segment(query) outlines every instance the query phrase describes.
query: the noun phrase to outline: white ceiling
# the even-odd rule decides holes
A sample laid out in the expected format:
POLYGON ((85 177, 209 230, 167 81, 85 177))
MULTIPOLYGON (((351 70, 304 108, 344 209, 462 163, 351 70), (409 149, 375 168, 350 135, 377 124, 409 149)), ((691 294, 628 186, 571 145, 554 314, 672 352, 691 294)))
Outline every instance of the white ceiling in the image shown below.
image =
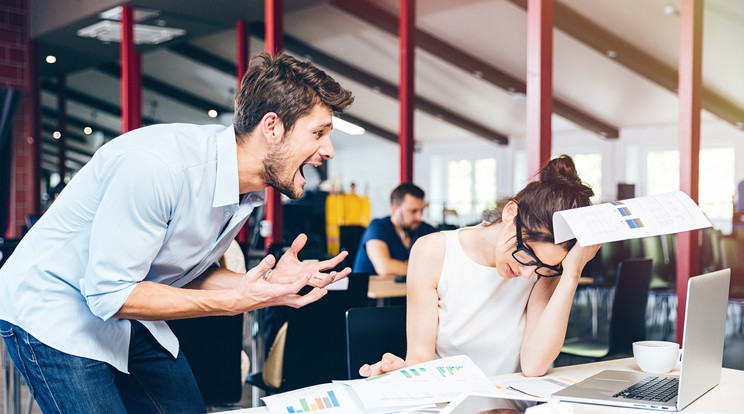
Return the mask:
MULTIPOLYGON (((677 123, 678 102, 675 94, 645 78, 613 59, 559 30, 554 30, 554 97, 616 128, 668 125, 677 123)), ((416 23, 418 28, 480 59, 523 82, 526 69, 526 12, 509 0, 418 0, 416 23)), ((285 33, 328 55, 393 84, 398 85, 399 39, 369 22, 325 1, 313 1, 306 6, 296 1, 284 17, 285 33)), ((515 139, 523 139, 525 131, 525 97, 493 85, 425 51, 417 49, 415 65, 415 93, 462 117, 515 139)), ((557 0, 557 5, 566 6, 618 37, 676 70, 679 51, 679 14, 664 12, 667 5, 679 10, 680 0, 557 0)), ((706 0, 705 5, 703 63, 704 86, 742 110, 744 106, 744 49, 740 44, 744 36, 744 1, 706 0)), ((237 82, 234 77, 161 46, 143 53, 143 74, 224 107, 230 107, 237 82)), ((346 73, 338 73, 325 69, 355 94, 356 100, 349 113, 360 119, 397 134, 399 119, 397 99, 387 96, 351 79, 346 73)), ((143 114, 163 122, 226 122, 225 117, 214 121, 202 111, 146 89, 143 98, 143 114)), ((414 122, 416 142, 462 142, 484 138, 417 109, 414 122)), ((115 105, 120 101, 118 79, 90 67, 67 74, 67 86, 115 105)), ((203 24, 223 27, 204 36, 188 38, 190 44, 231 62, 235 61, 235 32, 230 22, 205 20, 203 24)), ((129 3, 164 9, 161 18, 167 22, 170 15, 176 15, 179 22, 199 19, 198 10, 184 10, 177 1, 142 0, 129 3)), ((116 131, 121 127, 116 116, 70 101, 67 114, 88 121, 94 112, 97 124, 116 131)), ((376 136, 350 137, 338 132, 338 145, 353 146, 362 142, 384 144, 376 136)), ((553 129, 555 133, 583 130, 581 126, 554 114, 553 129)), ((398 15, 398 0, 376 0, 374 4, 392 14, 398 15)), ((44 92, 43 107, 54 109, 57 103, 52 92, 44 92)), ((250 47, 252 55, 263 49, 262 40, 252 36, 250 47)), ((254 13, 250 16, 236 16, 254 21, 263 19, 254 13)), ((50 42, 44 49, 45 53, 59 47, 50 42)), ((250 1, 252 9, 260 8, 261 0, 250 1)), ((606 139, 593 133, 594 139, 606 139)), ((212 7, 221 7, 218 0, 212 7)))

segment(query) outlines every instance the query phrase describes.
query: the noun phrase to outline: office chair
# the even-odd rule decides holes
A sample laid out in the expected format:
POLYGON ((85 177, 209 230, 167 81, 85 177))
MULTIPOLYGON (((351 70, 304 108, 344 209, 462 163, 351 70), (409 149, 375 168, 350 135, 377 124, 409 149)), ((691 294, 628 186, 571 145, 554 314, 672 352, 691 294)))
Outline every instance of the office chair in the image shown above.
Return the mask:
POLYGON ((384 353, 389 352, 405 359, 406 351, 406 306, 388 306, 386 307, 369 307, 349 309, 346 313, 346 335, 348 375, 348 379, 357 379, 362 377, 358 373, 359 368, 366 363, 370 364, 379 361, 384 353))
MULTIPOLYGON (((347 378, 347 362, 345 342, 345 314, 348 309, 365 306, 367 302, 367 292, 369 277, 368 273, 353 273, 348 276, 349 282, 347 290, 331 290, 318 301, 297 309, 289 309, 285 338, 283 344, 275 340, 273 347, 282 351, 278 356, 270 355, 270 359, 277 359, 280 367, 276 368, 270 367, 268 360, 262 371, 250 374, 245 381, 269 393, 277 393, 347 378), (265 381, 264 370, 275 369, 282 373, 279 384, 270 385, 270 381, 265 381)), ((277 335, 278 341, 282 335, 277 335)))
POLYGON ((652 260, 648 258, 635 258, 623 260, 618 266, 617 277, 609 326, 609 338, 607 344, 592 340, 572 339, 565 341, 561 351, 561 356, 570 358, 577 357, 585 360, 596 361, 604 359, 611 359, 632 354, 632 342, 645 340, 646 318, 646 309, 652 270, 652 260))

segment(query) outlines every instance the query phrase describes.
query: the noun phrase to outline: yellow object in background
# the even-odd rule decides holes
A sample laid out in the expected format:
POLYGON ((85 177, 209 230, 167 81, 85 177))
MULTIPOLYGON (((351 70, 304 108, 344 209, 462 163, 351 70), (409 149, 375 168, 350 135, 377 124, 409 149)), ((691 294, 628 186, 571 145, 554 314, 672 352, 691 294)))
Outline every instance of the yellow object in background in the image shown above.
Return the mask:
POLYGON ((342 223, 343 217, 343 194, 338 194, 330 193, 326 199, 326 224, 327 246, 328 254, 334 256, 338 254, 340 249, 340 232, 339 227, 342 223))

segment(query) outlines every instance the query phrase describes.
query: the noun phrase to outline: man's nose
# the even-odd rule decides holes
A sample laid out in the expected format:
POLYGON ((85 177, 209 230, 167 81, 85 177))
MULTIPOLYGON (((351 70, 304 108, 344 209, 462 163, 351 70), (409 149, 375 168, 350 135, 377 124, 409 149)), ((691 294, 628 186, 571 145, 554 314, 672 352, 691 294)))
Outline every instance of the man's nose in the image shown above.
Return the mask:
POLYGON ((329 134, 321 144, 321 145, 318 151, 319 155, 325 160, 328 160, 334 158, 334 150, 332 142, 329 134))

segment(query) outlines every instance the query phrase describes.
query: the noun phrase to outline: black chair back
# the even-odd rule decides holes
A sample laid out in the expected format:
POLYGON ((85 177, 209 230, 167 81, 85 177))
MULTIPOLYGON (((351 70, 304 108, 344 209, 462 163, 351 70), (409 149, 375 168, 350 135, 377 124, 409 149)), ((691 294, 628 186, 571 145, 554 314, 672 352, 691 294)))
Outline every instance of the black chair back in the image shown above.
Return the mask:
POLYGON ((340 249, 348 251, 348 255, 344 262, 344 266, 347 266, 353 268, 355 259, 361 239, 366 227, 359 225, 342 225, 339 229, 339 235, 340 249))
POLYGON ((385 307, 366 307, 349 309, 346 314, 346 338, 348 361, 348 379, 362 378, 358 373, 359 368, 366 363, 370 364, 379 361, 384 353, 389 352, 405 359, 406 347, 406 306, 387 306, 385 307))
POLYGON ((607 355, 632 354, 632 342, 645 340, 646 322, 646 309, 652 270, 652 260, 648 258, 635 258, 623 260, 619 265, 609 330, 609 351, 607 355))
POLYGON ((347 290, 340 291, 330 290, 327 295, 318 301, 298 309, 290 309, 288 315, 288 325, 284 352, 282 392, 290 390, 346 378, 348 369, 345 342, 345 314, 348 309, 366 305, 369 275, 365 273, 353 273, 348 276, 349 285, 347 290))
POLYGON ((194 375, 206 405, 224 405, 239 402, 242 396, 243 384, 241 373, 241 356, 243 337, 243 314, 231 316, 217 316, 167 321, 171 329, 179 340, 180 347, 187 359, 194 375))

